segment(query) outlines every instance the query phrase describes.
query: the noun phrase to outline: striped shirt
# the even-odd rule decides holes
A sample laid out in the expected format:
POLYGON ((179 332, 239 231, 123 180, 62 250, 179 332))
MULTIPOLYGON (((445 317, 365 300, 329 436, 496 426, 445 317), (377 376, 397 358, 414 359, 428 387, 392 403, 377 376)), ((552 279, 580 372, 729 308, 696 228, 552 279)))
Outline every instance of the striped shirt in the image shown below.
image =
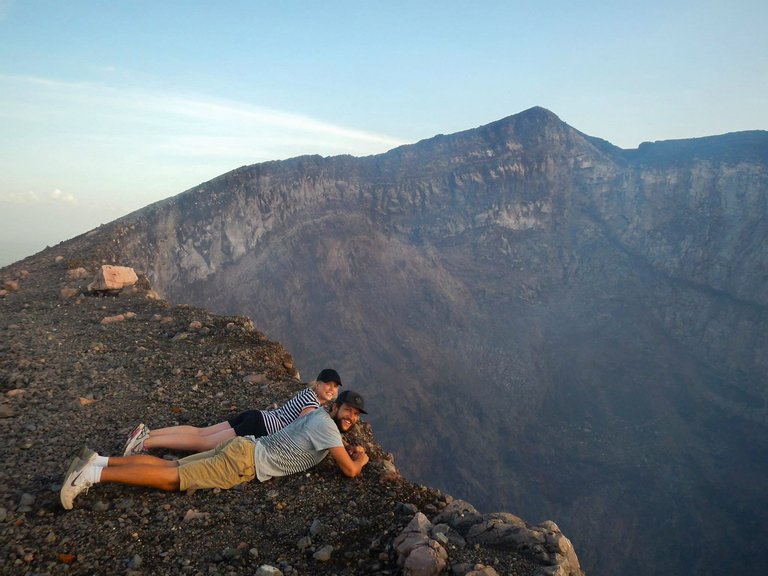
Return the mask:
POLYGON ((286 426, 298 418, 301 412, 308 407, 316 408, 320 407, 319 401, 314 391, 310 388, 306 388, 297 394, 280 407, 273 410, 261 411, 266 429, 269 435, 273 434, 286 426))
POLYGON ((257 438, 254 457, 257 477, 261 483, 274 477, 298 473, 313 467, 325 458, 330 448, 343 446, 341 435, 336 423, 325 409, 319 409, 311 412, 272 435, 257 438))

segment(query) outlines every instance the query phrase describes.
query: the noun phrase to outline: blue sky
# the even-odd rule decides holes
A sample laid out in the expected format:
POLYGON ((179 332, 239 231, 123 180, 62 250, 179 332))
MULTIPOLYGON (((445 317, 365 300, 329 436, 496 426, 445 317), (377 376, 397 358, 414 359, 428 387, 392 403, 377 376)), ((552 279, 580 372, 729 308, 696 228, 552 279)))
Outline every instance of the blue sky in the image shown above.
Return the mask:
POLYGON ((378 154, 401 144, 479 126, 538 105, 549 109, 571 126, 627 149, 646 141, 695 137, 768 127, 768 33, 768 3, 764 0, 585 1, 364 1, 106 1, 0 0, 0 265, 4 265, 242 165, 306 154, 378 154))

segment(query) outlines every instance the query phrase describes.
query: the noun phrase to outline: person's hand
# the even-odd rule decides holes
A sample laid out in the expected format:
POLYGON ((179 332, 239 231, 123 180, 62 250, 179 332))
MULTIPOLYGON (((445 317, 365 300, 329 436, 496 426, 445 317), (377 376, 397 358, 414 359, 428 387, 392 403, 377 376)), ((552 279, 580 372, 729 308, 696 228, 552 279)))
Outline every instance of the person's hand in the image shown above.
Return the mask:
POLYGON ((364 464, 368 462, 369 458, 363 446, 356 445, 354 446, 349 446, 348 449, 350 456, 354 461, 358 461, 363 460, 364 464))
POLYGON ((369 457, 364 447, 352 445, 345 442, 343 446, 334 447, 330 449, 332 456, 337 464, 341 469, 343 474, 348 477, 354 478, 360 474, 364 466, 368 465, 369 457))

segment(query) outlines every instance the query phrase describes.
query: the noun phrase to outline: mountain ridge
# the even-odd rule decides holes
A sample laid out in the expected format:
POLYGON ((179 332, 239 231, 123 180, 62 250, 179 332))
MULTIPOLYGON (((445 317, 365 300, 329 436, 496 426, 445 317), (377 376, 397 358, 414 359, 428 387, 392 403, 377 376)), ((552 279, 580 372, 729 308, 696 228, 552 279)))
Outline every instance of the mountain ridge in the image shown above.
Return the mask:
POLYGON ((367 158, 309 156, 242 167, 99 229, 109 237, 109 257, 144 271, 162 294, 173 301, 198 303, 221 313, 245 313, 292 350, 301 365, 317 366, 330 360, 357 381, 365 382, 387 410, 375 424, 409 473, 436 486, 445 481, 453 494, 481 494, 480 505, 555 517, 572 537, 587 571, 633 574, 631 558, 642 559, 644 574, 694 569, 703 574, 750 566, 764 551, 731 536, 756 523, 746 508, 768 509, 751 480, 766 471, 755 454, 766 454, 766 388, 761 374, 768 373, 765 273, 768 268, 766 209, 768 132, 756 131, 623 150, 572 128, 546 109, 534 108, 478 128, 433 138, 367 158), (625 559, 603 554, 628 542, 625 559), (743 478, 721 470, 723 457, 743 478), (670 516, 662 530, 655 519, 670 516), (694 553, 696 538, 706 551, 694 553))

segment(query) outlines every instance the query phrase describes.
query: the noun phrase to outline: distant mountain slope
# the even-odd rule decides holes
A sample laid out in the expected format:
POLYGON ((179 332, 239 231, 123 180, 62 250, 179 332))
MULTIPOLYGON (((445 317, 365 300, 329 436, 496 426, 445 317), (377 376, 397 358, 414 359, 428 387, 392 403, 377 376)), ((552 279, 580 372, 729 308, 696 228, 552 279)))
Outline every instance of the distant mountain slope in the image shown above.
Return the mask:
POLYGON ((488 508, 556 519, 573 541, 589 574, 747 573, 768 560, 763 541, 768 500, 761 482, 768 474, 767 394, 768 354, 768 133, 757 131, 691 140, 648 144, 626 151, 571 128, 546 109, 535 108, 479 128, 433 138, 368 158, 310 156, 243 167, 108 225, 114 257, 145 271, 165 298, 250 316, 265 332, 292 351, 300 368, 311 371, 332 363, 386 409, 371 417, 385 445, 392 448, 406 473, 488 508))

